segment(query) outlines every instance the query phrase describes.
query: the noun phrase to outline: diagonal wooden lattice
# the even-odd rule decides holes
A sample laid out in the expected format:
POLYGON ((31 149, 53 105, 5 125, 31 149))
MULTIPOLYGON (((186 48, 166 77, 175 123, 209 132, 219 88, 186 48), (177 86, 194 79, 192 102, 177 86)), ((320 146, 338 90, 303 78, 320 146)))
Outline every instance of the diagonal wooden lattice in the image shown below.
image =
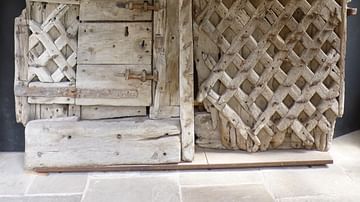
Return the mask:
POLYGON ((29 76, 28 80, 31 81, 37 79, 42 82, 48 82, 75 81, 75 68, 77 61, 77 41, 78 21, 76 18, 70 27, 65 28, 62 21, 63 18, 66 14, 70 7, 69 5, 61 4, 54 9, 41 24, 32 19, 29 19, 29 27, 32 33, 29 38, 29 76), (50 69, 50 62, 55 63, 56 68, 50 69), (57 33, 51 36, 50 32, 57 33))
POLYGON ((194 5, 195 21, 194 25, 195 37, 195 55, 200 84, 198 101, 203 102, 213 117, 213 122, 219 122, 223 145, 230 149, 242 149, 250 151, 266 150, 282 145, 285 140, 285 136, 289 135, 294 147, 316 148, 320 150, 327 150, 332 138, 336 117, 342 114, 341 94, 343 87, 343 59, 342 44, 343 8, 342 1, 328 0, 224 0, 220 1, 204 0, 195 0, 194 5))

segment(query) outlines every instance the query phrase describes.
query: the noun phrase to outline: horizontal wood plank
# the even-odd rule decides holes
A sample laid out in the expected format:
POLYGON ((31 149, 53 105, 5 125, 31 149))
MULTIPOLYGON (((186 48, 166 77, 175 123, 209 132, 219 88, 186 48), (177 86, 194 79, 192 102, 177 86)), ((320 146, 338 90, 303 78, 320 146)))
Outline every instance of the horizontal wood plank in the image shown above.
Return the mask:
MULTIPOLYGON (((90 97, 88 98, 84 97, 76 100, 76 105, 98 105, 121 106, 150 106, 151 102, 151 81, 143 82, 139 80, 126 80, 125 76, 126 70, 130 70, 135 73, 141 73, 143 69, 150 73, 151 69, 151 65, 78 65, 77 82, 77 89, 81 91, 84 89, 102 89, 104 90, 109 89, 113 89, 121 91, 128 92, 129 93, 119 94, 118 97, 114 96, 113 94, 112 99, 107 99, 107 95, 102 98, 98 98, 94 99, 90 97)), ((87 93, 83 93, 84 95, 87 93)))
MULTIPOLYGON (((150 11, 145 12, 138 10, 130 10, 126 8, 126 4, 129 0, 116 0, 118 1, 110 0, 83 0, 81 5, 80 12, 80 20, 83 21, 152 21, 152 12, 150 11)), ((139 3, 143 3, 143 0, 133 0, 130 2, 139 3)), ((153 1, 149 1, 150 3, 153 1)))
POLYGON ((28 2, 43 2, 50 3, 65 4, 80 4, 80 0, 25 0, 28 2))
POLYGON ((81 23, 79 31, 78 63, 81 64, 151 64, 152 46, 152 23, 146 23, 81 23))
POLYGON ((157 121, 142 119, 132 119, 122 120, 95 121, 53 121, 49 120, 30 122, 26 128, 26 165, 28 168, 43 167, 58 167, 112 165, 125 164, 152 164, 173 163, 180 162, 180 128, 178 120, 157 121))
POLYGON ((103 119, 114 118, 127 117, 142 116, 146 116, 146 107, 123 107, 103 106, 82 106, 81 109, 81 118, 84 120, 92 120, 103 119))

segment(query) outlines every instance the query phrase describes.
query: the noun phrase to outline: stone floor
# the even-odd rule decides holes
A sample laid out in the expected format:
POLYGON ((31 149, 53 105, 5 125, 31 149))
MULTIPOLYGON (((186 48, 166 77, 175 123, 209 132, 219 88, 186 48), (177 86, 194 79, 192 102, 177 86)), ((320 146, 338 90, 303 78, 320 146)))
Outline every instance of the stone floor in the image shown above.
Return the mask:
POLYGON ((311 167, 251 169, 231 170, 152 172, 91 173, 54 174, 44 175, 27 172, 23 170, 23 153, 0 153, 0 202, 76 202, 80 201, 87 202, 130 202, 134 201, 144 202, 149 201, 158 202, 213 202, 236 202, 258 202, 275 201, 284 202, 317 201, 339 201, 344 202, 349 201, 360 202, 360 131, 335 139, 331 152, 335 163, 326 167, 311 167))

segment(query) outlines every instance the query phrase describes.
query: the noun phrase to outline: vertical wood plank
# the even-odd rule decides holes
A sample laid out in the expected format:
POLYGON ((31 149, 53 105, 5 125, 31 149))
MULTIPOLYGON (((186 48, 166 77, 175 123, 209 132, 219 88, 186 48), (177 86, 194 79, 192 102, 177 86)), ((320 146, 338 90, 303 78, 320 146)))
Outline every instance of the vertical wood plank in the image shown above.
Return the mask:
POLYGON ((180 49, 179 67, 180 99, 180 117, 182 133, 181 135, 182 143, 182 160, 187 161, 192 161, 194 157, 194 110, 193 105, 194 97, 193 86, 194 88, 193 77, 193 48, 192 25, 192 0, 179 0, 180 9, 179 10, 180 49))

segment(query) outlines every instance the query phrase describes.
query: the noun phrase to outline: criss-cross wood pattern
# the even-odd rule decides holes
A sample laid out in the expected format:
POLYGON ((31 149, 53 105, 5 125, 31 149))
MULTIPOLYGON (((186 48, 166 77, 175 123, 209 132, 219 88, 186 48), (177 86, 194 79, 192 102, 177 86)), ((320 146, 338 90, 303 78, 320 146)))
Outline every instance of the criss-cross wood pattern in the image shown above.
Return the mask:
POLYGON ((342 114, 343 106, 343 86, 344 64, 343 35, 344 25, 343 20, 344 2, 340 0, 224 0, 194 0, 194 25, 195 57, 198 74, 199 86, 198 101, 203 102, 207 110, 211 113, 214 127, 219 129, 223 146, 229 149, 240 149, 252 152, 265 150, 283 145, 286 140, 290 140, 292 147, 327 150, 332 138, 336 118, 342 114))
MULTIPOLYGON (((71 8, 77 6, 62 4, 53 4, 54 8, 51 13, 41 13, 44 14, 48 14, 46 18, 32 15, 30 15, 29 23, 29 27, 31 31, 31 34, 29 38, 29 81, 38 81, 50 83, 73 81, 75 80, 75 69, 77 62, 77 41, 78 25, 79 23, 77 18, 78 14, 72 17, 74 18, 69 20, 69 16, 66 16, 69 10, 73 12, 71 8), (67 21, 72 23, 65 25, 64 17, 67 17, 67 21), (44 21, 40 20, 44 18, 44 21)), ((34 2, 32 8, 36 9, 36 6, 46 6, 52 4, 43 4, 34 2)))

